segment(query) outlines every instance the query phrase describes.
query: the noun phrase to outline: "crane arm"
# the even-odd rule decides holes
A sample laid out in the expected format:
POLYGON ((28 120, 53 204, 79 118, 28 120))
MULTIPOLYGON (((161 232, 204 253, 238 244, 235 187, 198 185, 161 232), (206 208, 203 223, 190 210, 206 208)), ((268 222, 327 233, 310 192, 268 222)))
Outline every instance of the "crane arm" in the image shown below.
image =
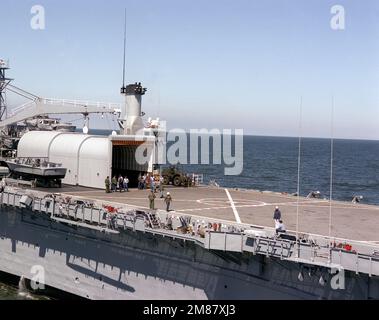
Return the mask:
POLYGON ((14 114, 0 122, 0 128, 20 122, 38 116, 43 116, 53 114, 82 114, 87 115, 92 113, 105 114, 103 113, 114 114, 120 114, 121 110, 120 104, 82 101, 62 100, 54 99, 36 98, 35 100, 15 110, 14 114))

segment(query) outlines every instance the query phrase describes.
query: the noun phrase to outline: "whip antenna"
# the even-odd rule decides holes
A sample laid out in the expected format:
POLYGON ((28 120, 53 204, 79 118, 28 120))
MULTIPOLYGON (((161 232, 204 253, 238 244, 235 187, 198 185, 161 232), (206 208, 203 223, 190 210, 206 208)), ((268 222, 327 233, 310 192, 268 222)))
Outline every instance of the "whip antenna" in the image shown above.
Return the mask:
POLYGON ((331 117, 331 129, 330 150, 330 192, 329 213, 329 230, 328 234, 329 238, 331 237, 332 233, 332 203, 333 183, 333 165, 334 145, 334 130, 333 126, 334 118, 334 96, 332 96, 331 117))
POLYGON ((301 95, 300 99, 299 116, 299 127, 298 148, 298 154, 297 175, 297 196, 296 217, 296 238, 298 238, 299 228, 299 211, 300 191, 300 175, 301 157, 301 153, 302 133, 302 116, 303 100, 301 95))
POLYGON ((125 84, 126 60, 126 9, 125 7, 124 24, 124 40, 123 57, 123 77, 122 94, 125 88, 125 84))

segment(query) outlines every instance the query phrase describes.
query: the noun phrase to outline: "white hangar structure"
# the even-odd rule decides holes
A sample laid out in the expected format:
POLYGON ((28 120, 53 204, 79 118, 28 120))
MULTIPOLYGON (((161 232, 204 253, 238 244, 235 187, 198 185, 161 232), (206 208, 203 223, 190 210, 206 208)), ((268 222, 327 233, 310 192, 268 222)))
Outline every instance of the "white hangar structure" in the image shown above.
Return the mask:
POLYGON ((51 162, 62 164, 67 170, 66 175, 62 182, 69 185, 77 185, 96 188, 104 188, 104 181, 107 176, 111 177, 119 174, 128 176, 131 185, 137 184, 138 176, 141 172, 152 172, 153 168, 153 152, 155 137, 142 135, 119 135, 101 136, 78 133, 61 132, 53 131, 30 131, 22 136, 19 142, 17 154, 18 158, 46 158, 51 162), (136 160, 135 154, 138 147, 143 144, 144 155, 147 160, 144 164, 136 160))
MULTIPOLYGON (((77 185, 96 188, 105 188, 105 178, 120 174, 129 178, 130 186, 137 185, 139 173, 153 172, 158 145, 157 140, 157 131, 159 127, 158 118, 154 126, 145 126, 142 118, 144 114, 141 110, 142 97, 146 91, 139 82, 121 87, 121 94, 125 96, 125 101, 117 112, 119 116, 118 121, 120 128, 120 135, 99 136, 81 133, 58 131, 29 131, 22 136, 17 147, 17 158, 45 158, 50 162, 61 164, 67 169, 66 175, 62 182, 69 185, 77 185), (140 155, 137 162, 136 153, 140 155)), ((38 98, 33 108, 23 109, 12 117, 0 122, 0 128, 5 128, 10 125, 41 115, 56 114, 69 114, 80 113, 87 117, 89 113, 98 113, 111 112, 100 106, 92 106, 77 104, 62 105, 54 103, 50 105, 50 100, 38 98)))

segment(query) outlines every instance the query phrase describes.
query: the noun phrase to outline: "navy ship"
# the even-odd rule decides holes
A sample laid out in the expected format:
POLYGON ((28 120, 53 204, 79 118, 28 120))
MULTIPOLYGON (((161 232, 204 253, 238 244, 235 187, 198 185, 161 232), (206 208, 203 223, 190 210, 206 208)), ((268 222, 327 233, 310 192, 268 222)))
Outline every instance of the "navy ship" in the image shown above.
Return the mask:
POLYGON ((377 239, 379 218, 377 206, 328 200, 319 198, 243 189, 226 189, 216 185, 208 186, 199 184, 195 176, 189 187, 165 186, 165 192, 170 192, 176 208, 167 212, 164 200, 156 199, 154 209, 147 206, 148 191, 130 187, 129 192, 105 192, 105 178, 117 175, 128 176, 131 181, 137 181, 140 175, 159 175, 160 168, 155 155, 160 144, 158 132, 161 128, 159 118, 146 123, 142 109, 142 99, 147 90, 139 82, 121 86, 121 93, 125 99, 124 104, 46 99, 29 93, 11 84, 11 79, 5 77, 10 65, 1 59, 0 68, 0 98, 1 162, 10 169, 10 175, 2 180, 0 199, 0 271, 15 275, 28 282, 30 289, 43 293, 46 286, 88 299, 181 299, 191 300, 206 299, 379 299, 379 245, 377 239), (47 120, 58 114, 81 114, 86 120, 90 114, 110 114, 117 117, 120 132, 105 136, 90 135, 86 124, 82 133, 73 131, 71 125, 47 120), (37 164, 37 158, 64 169, 56 185, 41 186, 41 161, 37 164), (4 96, 6 89, 27 96, 30 101, 7 116, 7 108, 4 96), (277 206, 286 211, 287 231, 279 233, 273 225, 272 213, 277 206), (136 152, 141 145, 145 146, 148 155, 146 163, 142 164, 136 160, 136 152), (329 215, 333 209, 333 226, 324 224, 319 221, 329 215), (18 162, 24 171, 20 173, 11 165, 18 162), (304 223, 297 225, 299 215, 304 223))

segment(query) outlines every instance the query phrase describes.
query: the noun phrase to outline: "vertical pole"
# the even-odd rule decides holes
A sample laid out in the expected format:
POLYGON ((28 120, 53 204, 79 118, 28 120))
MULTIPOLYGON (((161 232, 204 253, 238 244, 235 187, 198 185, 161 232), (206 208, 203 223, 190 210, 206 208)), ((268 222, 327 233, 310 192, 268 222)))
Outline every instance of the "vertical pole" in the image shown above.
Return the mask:
MULTIPOLYGON (((331 242, 332 228, 332 202, 333 182, 333 163, 334 143, 334 133, 333 129, 334 113, 334 96, 332 96, 331 117, 331 133, 330 154, 330 190, 329 211, 329 232, 328 230, 329 243, 331 242)), ((329 252, 329 264, 331 261, 331 247, 330 245, 329 252)))
POLYGON ((5 74, 5 65, 1 64, 0 65, 0 120, 3 120, 6 113, 6 108, 5 99, 6 101, 5 94, 6 81, 5 74))
POLYGON ((299 120, 299 130, 298 149, 298 162, 297 181, 297 198, 296 217, 296 237, 298 240, 299 226, 299 211, 300 191, 300 175, 301 155, 301 145, 302 125, 302 97, 300 97, 300 101, 299 120))
POLYGON ((123 60, 123 84, 122 88, 125 88, 125 78, 126 60, 126 9, 125 7, 124 18, 124 37, 123 60))
POLYGON ((330 153, 330 192, 329 211, 329 230, 328 234, 330 238, 331 237, 332 231, 332 202, 333 182, 333 163, 334 143, 334 139, 333 134, 334 136, 333 128, 334 108, 334 95, 332 98, 331 121, 331 134, 330 153))

